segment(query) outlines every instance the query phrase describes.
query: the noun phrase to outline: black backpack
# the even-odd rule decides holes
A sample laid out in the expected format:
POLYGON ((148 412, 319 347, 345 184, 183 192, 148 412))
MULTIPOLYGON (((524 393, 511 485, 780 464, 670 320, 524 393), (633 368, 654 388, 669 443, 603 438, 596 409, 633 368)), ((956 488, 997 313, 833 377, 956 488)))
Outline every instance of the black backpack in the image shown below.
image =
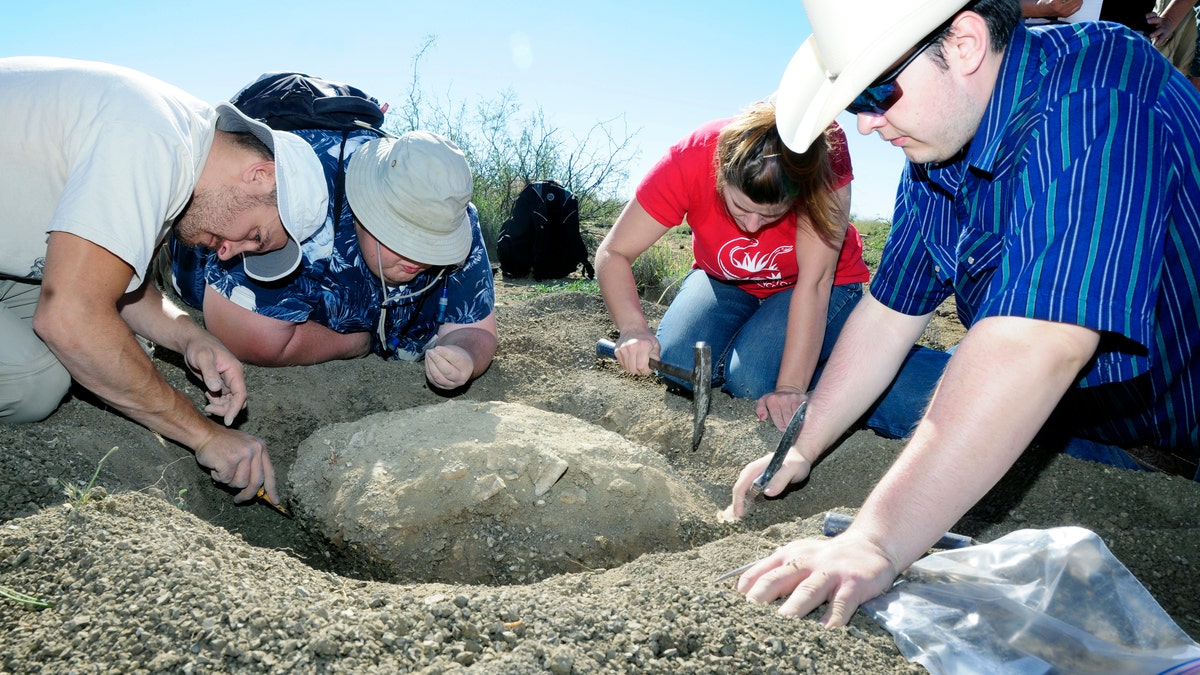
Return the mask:
POLYGON ((588 253, 580 232, 577 198, 568 190, 552 180, 529 183, 518 196, 509 218, 502 224, 497 242, 497 250, 502 273, 507 277, 524 277, 532 273, 535 280, 563 278, 576 271, 582 263, 586 278, 594 278, 594 271, 588 259, 588 253))
POLYGON ((363 129, 359 121, 378 131, 384 121, 386 106, 381 106, 378 100, 357 87, 296 72, 273 72, 264 74, 238 92, 230 102, 247 116, 261 120, 271 128, 284 131, 307 129, 322 129, 342 132, 342 145, 339 152, 339 164, 332 203, 335 219, 340 217, 344 196, 345 164, 345 145, 349 132, 363 129))
POLYGON ((276 130, 320 129, 350 131, 362 128, 355 124, 356 119, 378 129, 384 121, 384 111, 378 100, 354 86, 294 72, 275 72, 265 74, 236 94, 231 103, 248 116, 262 120, 276 130))

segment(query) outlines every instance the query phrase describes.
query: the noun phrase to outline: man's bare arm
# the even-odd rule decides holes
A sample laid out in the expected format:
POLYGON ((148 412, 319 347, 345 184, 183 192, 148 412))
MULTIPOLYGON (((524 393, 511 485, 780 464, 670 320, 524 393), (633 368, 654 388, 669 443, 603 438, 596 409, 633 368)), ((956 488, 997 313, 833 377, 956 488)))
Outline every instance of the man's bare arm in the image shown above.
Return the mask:
POLYGON ((737 588, 753 601, 767 602, 789 594, 779 612, 800 617, 826 602, 830 604, 822 620, 827 626, 845 625, 859 605, 889 588, 895 576, 915 561, 1004 475, 1027 447, 1095 351, 1100 339, 1097 332, 1080 326, 1014 317, 991 317, 973 326, 950 360, 929 409, 903 453, 872 492, 849 530, 830 541, 796 540, 740 578, 737 588))
MULTIPOLYGON (((236 499, 240 501, 251 498, 260 486, 265 486, 272 498, 276 497, 273 469, 261 440, 223 427, 204 416, 190 399, 170 386, 159 373, 137 341, 123 313, 165 345, 182 340, 188 345, 205 341, 202 328, 180 328, 179 316, 164 315, 159 319, 150 319, 155 307, 164 312, 160 294, 142 289, 130 297, 124 291, 134 273, 130 267, 106 249, 69 233, 50 232, 41 297, 33 321, 35 331, 78 382, 114 408, 144 426, 194 450, 200 463, 210 469, 214 478, 241 490, 236 499)), ((240 380, 240 363, 230 381, 240 380)), ((220 345, 214 339, 206 345, 220 345)))
POLYGON ((262 366, 308 365, 332 360, 358 358, 370 352, 370 335, 365 332, 342 334, 314 321, 295 323, 261 315, 238 305, 210 287, 206 287, 204 301, 204 315, 206 326, 240 359, 247 363, 262 366))

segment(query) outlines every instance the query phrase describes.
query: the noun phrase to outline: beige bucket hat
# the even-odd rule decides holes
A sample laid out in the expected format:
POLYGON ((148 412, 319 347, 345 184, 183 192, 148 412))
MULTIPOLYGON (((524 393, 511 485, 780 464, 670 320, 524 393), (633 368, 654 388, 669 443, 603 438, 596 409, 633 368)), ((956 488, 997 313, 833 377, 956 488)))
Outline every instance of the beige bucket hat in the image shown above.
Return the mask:
POLYGON ((449 265, 461 263, 471 250, 472 232, 467 207, 472 195, 473 177, 463 152, 450 140, 428 131, 411 131, 397 138, 383 138, 370 141, 357 150, 351 159, 346 174, 346 194, 353 212, 365 228, 386 247, 411 260, 432 265, 449 265))
POLYGON ((970 0, 801 0, 813 32, 790 61, 775 97, 777 109, 777 126, 785 145, 797 152, 804 152, 845 107, 921 40, 964 7, 970 0))

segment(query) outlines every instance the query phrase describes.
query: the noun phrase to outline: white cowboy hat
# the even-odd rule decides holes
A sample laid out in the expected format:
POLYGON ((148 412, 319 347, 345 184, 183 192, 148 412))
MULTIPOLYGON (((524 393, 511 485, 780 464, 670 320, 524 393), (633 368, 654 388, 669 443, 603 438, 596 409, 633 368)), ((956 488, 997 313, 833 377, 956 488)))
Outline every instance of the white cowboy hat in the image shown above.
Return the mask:
POLYGON ((791 59, 775 97, 777 109, 777 126, 785 145, 797 152, 804 152, 842 110, 909 50, 941 24, 958 12, 970 0, 801 0, 813 32, 791 59))

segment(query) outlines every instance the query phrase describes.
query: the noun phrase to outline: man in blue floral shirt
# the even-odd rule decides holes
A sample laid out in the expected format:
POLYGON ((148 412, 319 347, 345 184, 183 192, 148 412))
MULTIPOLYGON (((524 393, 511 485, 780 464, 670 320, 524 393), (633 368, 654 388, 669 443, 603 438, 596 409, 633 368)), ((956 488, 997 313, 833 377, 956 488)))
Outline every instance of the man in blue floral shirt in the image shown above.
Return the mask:
POLYGON ((465 157, 454 144, 435 134, 416 130, 397 138, 378 138, 374 131, 350 132, 303 130, 295 132, 314 147, 325 168, 330 194, 338 194, 339 162, 346 161, 345 197, 339 213, 332 211, 324 227, 303 243, 304 260, 299 272, 275 283, 248 278, 238 260, 222 261, 203 249, 187 247, 173 238, 170 243, 174 286, 185 302, 204 310, 205 325, 242 361, 267 366, 308 364, 375 353, 390 359, 425 360, 427 380, 440 389, 455 389, 484 373, 494 356, 497 340, 492 273, 474 206, 469 203, 473 182, 465 157))

